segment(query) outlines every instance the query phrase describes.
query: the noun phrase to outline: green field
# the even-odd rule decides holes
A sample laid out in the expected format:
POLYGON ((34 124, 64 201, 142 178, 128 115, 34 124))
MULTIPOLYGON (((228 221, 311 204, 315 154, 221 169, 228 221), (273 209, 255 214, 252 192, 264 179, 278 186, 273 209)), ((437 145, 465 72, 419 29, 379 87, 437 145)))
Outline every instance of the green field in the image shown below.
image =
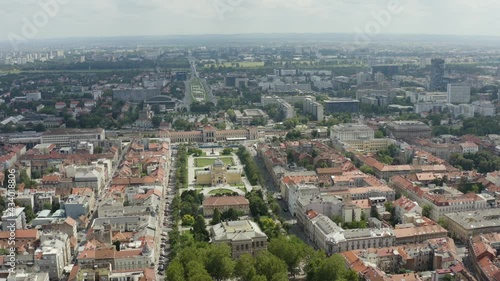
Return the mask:
POLYGON ((232 190, 226 189, 215 189, 217 190, 213 190, 209 192, 210 195, 221 194, 232 194, 233 192, 232 190))
MULTIPOLYGON (((205 167, 213 164, 217 158, 195 158, 195 166, 198 167, 205 167)), ((231 157, 223 157, 225 158, 220 158, 224 163, 226 165, 234 165, 233 160, 231 157)))
POLYGON ((191 90, 191 94, 195 100, 199 101, 201 102, 206 100, 207 96, 206 92, 203 85, 199 79, 196 79, 192 81, 190 86, 191 90))

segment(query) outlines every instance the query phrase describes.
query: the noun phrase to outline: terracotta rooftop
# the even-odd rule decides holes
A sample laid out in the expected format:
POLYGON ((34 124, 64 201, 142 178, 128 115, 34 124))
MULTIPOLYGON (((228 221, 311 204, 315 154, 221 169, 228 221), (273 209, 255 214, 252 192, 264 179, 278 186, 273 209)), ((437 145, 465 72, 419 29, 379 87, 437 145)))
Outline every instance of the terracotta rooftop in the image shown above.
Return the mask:
POLYGON ((249 205, 249 202, 245 197, 241 196, 225 196, 221 197, 209 197, 204 200, 203 205, 205 207, 212 206, 218 206, 239 205, 249 205))

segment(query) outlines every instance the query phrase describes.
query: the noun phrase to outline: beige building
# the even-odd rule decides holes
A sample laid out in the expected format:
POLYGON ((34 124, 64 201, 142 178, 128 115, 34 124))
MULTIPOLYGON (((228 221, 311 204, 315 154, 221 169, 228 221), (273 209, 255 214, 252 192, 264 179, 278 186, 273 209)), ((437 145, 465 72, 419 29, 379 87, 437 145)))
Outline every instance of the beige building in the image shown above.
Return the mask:
POLYGON ((251 127, 245 129, 237 130, 225 130, 219 131, 211 126, 206 126, 198 131, 181 131, 177 132, 171 131, 163 131, 159 133, 162 138, 169 138, 171 141, 171 143, 182 143, 186 142, 187 143, 191 142, 198 143, 206 143, 221 142, 235 140, 253 140, 258 139, 259 135, 257 128, 251 127))
POLYGON ((218 209, 221 213, 231 209, 242 212, 246 215, 248 215, 250 210, 249 207, 249 201, 245 197, 241 196, 224 196, 222 197, 209 197, 204 200, 203 205, 203 212, 204 216, 212 216, 215 210, 218 209))
POLYGON ((429 225, 427 226, 413 227, 394 229, 394 234, 396 238, 396 244, 399 245, 418 243, 420 243, 426 240, 431 239, 442 238, 446 238, 448 231, 439 225, 429 225))
POLYGON ((254 120, 263 119, 266 123, 269 118, 267 114, 263 111, 260 109, 247 109, 242 112, 238 110, 234 110, 235 118, 236 118, 236 122, 242 125, 251 125, 254 120))
POLYGON ((387 124, 387 132, 395 138, 398 139, 413 140, 419 138, 431 138, 432 133, 432 129, 427 125, 421 122, 417 121, 394 121, 387 124))
POLYGON ((242 171, 238 169, 231 169, 225 165, 223 161, 218 158, 211 166, 210 170, 206 171, 196 171, 196 184, 201 185, 209 185, 214 186, 222 184, 225 185, 237 184, 241 183, 241 177, 242 171))
POLYGON ((350 140, 343 142, 346 145, 350 147, 355 150, 367 153, 377 152, 386 148, 391 144, 395 143, 394 142, 393 140, 386 138, 381 138, 379 139, 368 139, 350 140))
POLYGON ((467 241, 471 237, 480 234, 485 234, 500 231, 500 209, 496 208, 484 210, 473 210, 462 212, 456 212, 445 214, 444 218, 448 224, 448 228, 454 236, 463 241, 467 241))
POLYGON ((237 258, 245 253, 254 256, 259 252, 267 249, 267 235, 261 231, 258 225, 254 222, 250 220, 245 220, 243 221, 235 221, 225 222, 212 226, 210 230, 211 241, 216 244, 220 244, 224 243, 230 245, 232 249, 232 257, 237 258))

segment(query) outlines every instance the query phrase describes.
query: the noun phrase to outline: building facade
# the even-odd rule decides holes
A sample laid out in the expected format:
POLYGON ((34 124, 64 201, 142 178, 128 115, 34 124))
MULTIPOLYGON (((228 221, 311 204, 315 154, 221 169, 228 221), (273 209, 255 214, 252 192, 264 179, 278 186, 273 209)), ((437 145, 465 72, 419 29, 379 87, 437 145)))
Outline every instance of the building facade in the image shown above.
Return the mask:
POLYGON ((448 84, 447 87, 448 103, 457 104, 466 104, 470 103, 471 97, 471 87, 467 85, 461 84, 448 84))
POLYGON ((258 225, 254 222, 250 220, 244 220, 242 221, 233 221, 225 222, 211 226, 210 231, 211 241, 216 244, 227 244, 231 246, 232 252, 232 257, 236 259, 237 258, 244 254, 249 254, 255 257, 259 252, 267 249, 267 235, 261 231, 258 225))
POLYGON ((235 139, 248 140, 254 140, 258 139, 259 135, 258 129, 254 127, 250 127, 245 129, 239 130, 227 130, 219 131, 211 126, 207 126, 197 131, 161 131, 159 135, 163 138, 169 138, 172 143, 195 142, 193 143, 206 143, 221 142, 230 141, 235 139))
POLYGON ((419 138, 430 138, 432 135, 432 129, 427 125, 421 122, 417 121, 394 121, 387 124, 387 132, 397 139, 411 140, 419 138))
POLYGON ((324 104, 324 111, 330 114, 343 113, 355 113, 359 112, 359 106, 360 102, 359 100, 347 99, 337 98, 339 99, 334 99, 325 101, 324 104))

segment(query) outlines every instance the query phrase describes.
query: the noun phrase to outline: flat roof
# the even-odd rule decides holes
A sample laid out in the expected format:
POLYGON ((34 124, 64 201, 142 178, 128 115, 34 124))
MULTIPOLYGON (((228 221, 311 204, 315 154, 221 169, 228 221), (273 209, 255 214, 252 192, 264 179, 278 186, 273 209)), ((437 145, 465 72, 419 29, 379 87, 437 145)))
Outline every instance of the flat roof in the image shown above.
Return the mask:
POLYGON ((481 228, 494 227, 500 226, 500 208, 494 208, 488 209, 475 211, 471 211, 457 212, 445 214, 446 217, 451 220, 460 225, 464 228, 469 230, 481 228))

